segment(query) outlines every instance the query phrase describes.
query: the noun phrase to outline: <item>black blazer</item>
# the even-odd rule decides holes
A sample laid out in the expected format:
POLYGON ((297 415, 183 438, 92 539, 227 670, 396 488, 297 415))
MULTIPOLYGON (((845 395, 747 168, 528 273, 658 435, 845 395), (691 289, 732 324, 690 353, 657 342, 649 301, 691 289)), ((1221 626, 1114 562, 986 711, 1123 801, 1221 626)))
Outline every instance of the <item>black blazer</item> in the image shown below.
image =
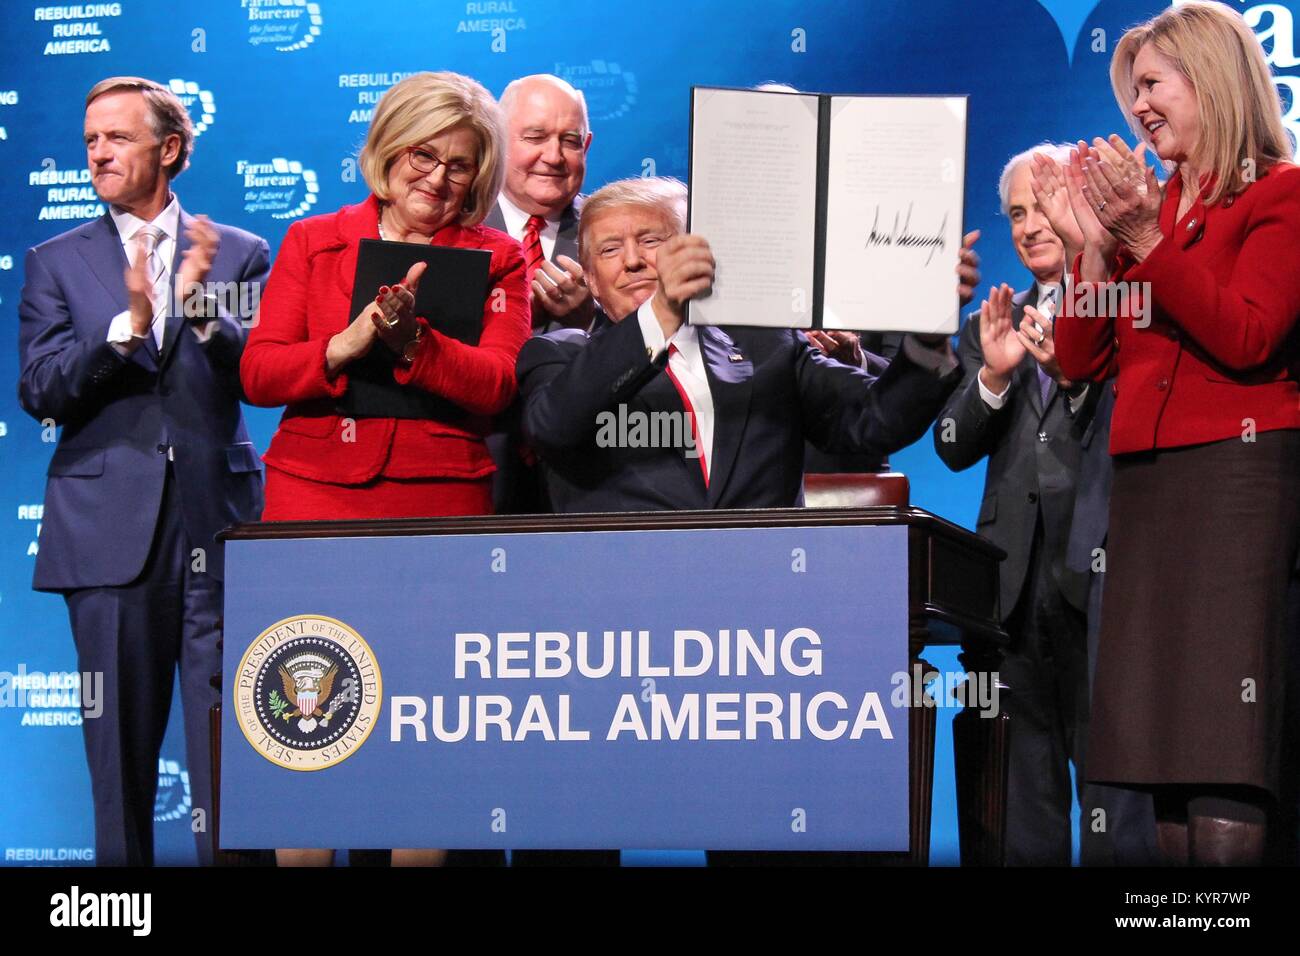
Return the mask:
POLYGON ((824 357, 795 330, 697 327, 715 412, 709 485, 706 489, 698 462, 676 447, 597 447, 599 413, 626 405, 628 413, 683 412, 681 399, 659 363, 652 362, 634 315, 621 323, 605 323, 591 334, 569 329, 528 340, 517 363, 525 433, 546 464, 552 506, 559 513, 721 508, 786 507, 802 504, 804 438, 827 451, 857 451, 884 456, 919 439, 961 377, 959 368, 943 376, 914 364, 901 353, 879 379, 824 357))
MULTIPOLYGON (((1030 564, 1036 521, 1042 516, 1045 547, 1050 555, 1052 572, 1065 597, 1082 611, 1086 602, 1087 577, 1067 567, 1065 558, 1074 508, 1076 483, 1082 458, 1082 444, 1100 389, 1094 385, 1076 415, 1070 415, 1066 398, 1053 382, 1044 405, 1039 385, 1036 360, 1028 354, 1014 373, 1005 404, 996 412, 984 402, 978 388, 978 371, 983 365, 978 313, 973 313, 962 326, 958 354, 966 374, 935 423, 933 433, 936 452, 952 471, 965 470, 987 456, 988 462, 984 492, 976 524, 977 532, 1008 552, 1000 572, 1000 600, 1003 619, 1012 614, 1025 582, 1030 564)), ((1036 285, 1013 297, 1013 323, 1018 329, 1028 297, 1036 294, 1036 285)))

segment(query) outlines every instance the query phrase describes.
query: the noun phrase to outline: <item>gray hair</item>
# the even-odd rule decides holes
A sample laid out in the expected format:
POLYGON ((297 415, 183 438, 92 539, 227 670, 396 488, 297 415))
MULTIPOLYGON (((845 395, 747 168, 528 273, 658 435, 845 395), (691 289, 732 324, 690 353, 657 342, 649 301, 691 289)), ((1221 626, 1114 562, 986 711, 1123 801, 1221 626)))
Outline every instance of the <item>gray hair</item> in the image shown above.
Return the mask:
POLYGON ((520 91, 525 84, 536 82, 546 83, 562 91, 575 100, 579 107, 582 119, 581 133, 585 136, 590 129, 588 110, 584 94, 564 79, 552 74, 534 74, 513 80, 507 85, 499 99, 499 104, 508 122, 513 113, 515 104, 520 91))
POLYGON ((1043 141, 1037 145, 1015 155, 1005 164, 1000 176, 998 186, 1002 215, 1010 215, 1010 185, 1012 176, 1018 166, 1031 160, 1035 154, 1044 154, 1061 165, 1068 164, 1071 145, 1043 141))

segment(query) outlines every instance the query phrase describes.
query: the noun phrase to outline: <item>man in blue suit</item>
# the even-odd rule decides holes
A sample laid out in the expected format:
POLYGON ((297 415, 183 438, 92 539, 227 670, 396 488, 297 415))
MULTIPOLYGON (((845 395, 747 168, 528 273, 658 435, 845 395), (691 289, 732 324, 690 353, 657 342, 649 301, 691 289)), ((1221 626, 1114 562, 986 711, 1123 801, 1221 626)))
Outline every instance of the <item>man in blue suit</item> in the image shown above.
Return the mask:
POLYGON ((153 815, 158 763, 177 665, 180 671, 194 828, 201 862, 211 860, 208 710, 219 699, 210 679, 220 671, 219 626, 222 607, 222 553, 214 535, 229 524, 258 518, 262 504, 261 466, 240 414, 239 361, 246 333, 244 323, 203 290, 217 288, 243 302, 255 301, 269 268, 269 247, 260 237, 186 214, 170 189, 171 180, 187 166, 194 134, 187 111, 168 89, 144 78, 116 77, 99 82, 87 96, 84 128, 92 184, 109 210, 104 216, 28 250, 20 311, 20 403, 34 418, 62 429, 50 466, 34 588, 65 596, 81 671, 103 674, 103 715, 82 721, 94 801, 97 863, 149 866, 153 861, 153 815))
MULTIPOLYGON (((947 337, 905 336, 898 355, 879 378, 822 356, 797 330, 685 325, 684 303, 711 290, 715 267, 705 238, 684 233, 686 190, 675 180, 651 177, 613 182, 588 198, 582 217, 580 250, 586 282, 607 318, 590 336, 579 330, 561 330, 527 341, 517 363, 525 432, 546 464, 551 502, 559 513, 728 508, 787 507, 801 504, 805 437, 826 451, 856 451, 884 456, 920 438, 962 376, 947 337), (628 422, 688 422, 676 441, 604 441, 601 424, 617 426, 621 414, 628 422)), ((967 291, 978 282, 973 251, 963 248, 962 281, 967 291)))

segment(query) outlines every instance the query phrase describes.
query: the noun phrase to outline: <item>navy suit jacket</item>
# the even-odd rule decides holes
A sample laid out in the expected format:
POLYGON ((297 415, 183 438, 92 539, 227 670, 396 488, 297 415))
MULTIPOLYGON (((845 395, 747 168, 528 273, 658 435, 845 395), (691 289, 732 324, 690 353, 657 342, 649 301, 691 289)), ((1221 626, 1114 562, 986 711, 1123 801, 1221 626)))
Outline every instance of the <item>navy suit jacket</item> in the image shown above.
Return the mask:
POLYGON ((659 363, 651 361, 635 315, 621 323, 604 324, 590 335, 578 330, 562 330, 528 340, 517 363, 525 432, 546 463, 553 509, 560 513, 795 506, 801 504, 805 437, 827 451, 858 451, 887 456, 922 436, 961 376, 958 370, 943 376, 915 365, 901 353, 879 378, 826 358, 794 330, 700 326, 697 330, 715 413, 709 485, 705 486, 699 463, 676 447, 598 447, 599 414, 626 405, 629 413, 684 412, 679 394, 659 363))
MULTIPOLYGON (((105 340, 112 317, 128 308, 124 277, 127 259, 111 216, 107 215, 57 236, 27 251, 20 308, 20 403, 35 419, 63 426, 49 468, 33 587, 53 591, 128 584, 144 570, 160 508, 170 447, 188 538, 205 552, 206 571, 222 579, 222 555, 213 535, 230 524, 258 518, 263 503, 260 460, 247 435, 240 408, 239 362, 247 330, 222 308, 217 329, 203 345, 170 306, 161 352, 151 338, 125 359, 105 340)), ((207 282, 263 283, 270 266, 266 240, 236 228, 215 224, 220 242, 207 282)), ((182 210, 173 276, 189 243, 184 233, 192 220, 182 210)))

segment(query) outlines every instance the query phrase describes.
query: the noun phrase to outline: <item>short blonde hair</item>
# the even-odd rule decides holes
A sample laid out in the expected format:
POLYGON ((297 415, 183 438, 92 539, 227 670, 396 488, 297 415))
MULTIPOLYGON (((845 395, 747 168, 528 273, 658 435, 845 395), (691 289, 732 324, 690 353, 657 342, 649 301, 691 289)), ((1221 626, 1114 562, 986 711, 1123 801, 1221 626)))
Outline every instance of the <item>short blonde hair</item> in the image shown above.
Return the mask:
POLYGON ((195 137, 192 121, 187 110, 172 90, 156 81, 134 76, 116 76, 101 80, 92 87, 86 96, 85 105, 87 109, 96 99, 111 93, 131 91, 141 93, 147 106, 153 131, 160 141, 164 141, 170 135, 177 135, 180 141, 177 159, 163 170, 171 181, 187 168, 193 151, 195 137))
POLYGON ((1169 9, 1149 21, 1128 30, 1117 45, 1110 69, 1111 83, 1117 103, 1136 135, 1150 143, 1150 134, 1130 111, 1137 98, 1132 75, 1133 61, 1147 43, 1171 61, 1188 80, 1196 93, 1200 132, 1188 155, 1197 170, 1214 174, 1214 184, 1205 198, 1207 205, 1243 190, 1254 179, 1252 165, 1263 169, 1291 158, 1292 148, 1283 124, 1280 99, 1261 46, 1239 12, 1219 3, 1192 1, 1169 9))
POLYGON ((588 223, 601 213, 615 207, 632 206, 653 210, 662 214, 671 222, 679 233, 685 231, 687 214, 687 187, 677 179, 670 177, 633 177, 614 181, 604 186, 587 198, 582 207, 579 224, 579 260, 585 264, 589 259, 586 239, 588 223))
POLYGON ((483 86, 471 78, 452 72, 421 72, 403 79, 388 90, 377 105, 359 159, 360 170, 371 191, 382 201, 390 200, 387 181, 389 170, 407 147, 423 144, 441 133, 458 127, 472 130, 479 142, 476 174, 470 185, 467 205, 457 220, 461 225, 472 226, 482 222, 496 202, 504 174, 504 123, 498 103, 483 86))

